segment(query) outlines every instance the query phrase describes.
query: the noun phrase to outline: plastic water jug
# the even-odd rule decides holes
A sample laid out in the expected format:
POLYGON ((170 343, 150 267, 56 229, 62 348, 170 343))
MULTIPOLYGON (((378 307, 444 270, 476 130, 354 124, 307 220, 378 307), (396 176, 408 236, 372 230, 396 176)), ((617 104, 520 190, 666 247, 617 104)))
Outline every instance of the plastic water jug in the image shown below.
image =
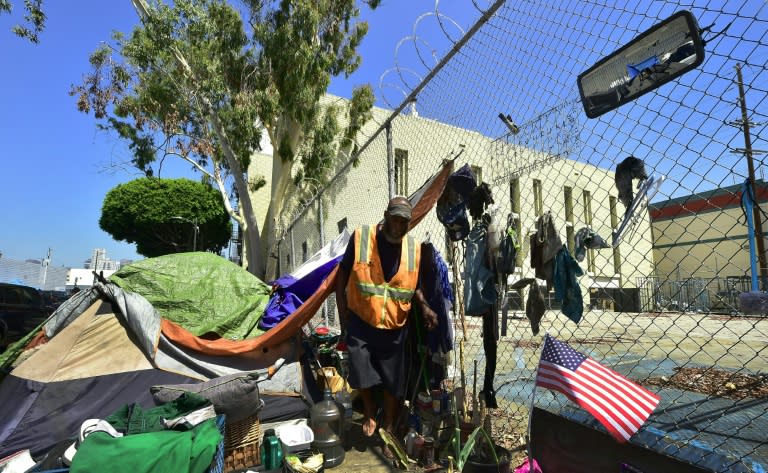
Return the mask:
POLYGON ((314 439, 311 446, 319 450, 324 456, 324 468, 332 468, 341 464, 345 457, 345 452, 343 448, 341 437, 341 413, 339 408, 333 398, 330 389, 326 389, 324 395, 324 399, 313 406, 310 411, 310 421, 311 427, 314 433, 314 439))

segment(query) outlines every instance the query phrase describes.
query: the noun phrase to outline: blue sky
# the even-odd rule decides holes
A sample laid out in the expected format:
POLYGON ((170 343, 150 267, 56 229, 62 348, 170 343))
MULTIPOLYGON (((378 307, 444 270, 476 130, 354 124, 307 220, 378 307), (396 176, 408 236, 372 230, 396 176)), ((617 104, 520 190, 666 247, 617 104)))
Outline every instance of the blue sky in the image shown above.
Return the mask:
MULTIPOLYGON (((138 21, 130 0, 109 1, 87 0, 44 2, 48 20, 39 45, 17 38, 9 29, 21 20, 23 0, 14 0, 14 14, 0 16, 0 57, 5 66, 0 77, 0 176, 0 251, 4 257, 15 259, 42 258, 52 248, 52 266, 81 267, 94 248, 106 248, 111 259, 140 259, 132 245, 115 241, 98 226, 103 197, 112 187, 140 176, 132 169, 115 169, 109 163, 125 161, 129 155, 123 143, 116 138, 97 130, 94 117, 77 112, 74 98, 68 95, 71 85, 80 82, 83 74, 89 71, 88 56, 115 30, 129 32, 138 21)), ((423 14, 434 10, 434 0, 383 0, 378 10, 360 9, 371 27, 360 51, 363 61, 359 70, 347 80, 334 80, 329 91, 348 98, 354 85, 370 82, 376 91, 379 105, 386 106, 381 94, 395 107, 402 98, 400 91, 392 87, 378 88, 381 75, 395 64, 394 51, 399 41, 413 32, 414 22, 423 14)), ((454 0, 440 3, 440 10, 465 29, 473 24, 478 15, 471 2, 454 0)), ((419 23, 419 36, 427 38, 432 49, 443 52, 447 42, 436 30, 435 16, 428 16, 419 23)), ((415 55, 409 53, 407 47, 400 47, 399 64, 417 69, 415 55)), ((164 176, 191 176, 185 164, 177 163, 174 167, 164 166, 164 176)), ((461 35, 449 19, 443 23, 450 34, 457 40, 461 35)), ((398 82, 389 73, 384 83, 398 82)), ((484 8, 489 2, 479 1, 484 8)))

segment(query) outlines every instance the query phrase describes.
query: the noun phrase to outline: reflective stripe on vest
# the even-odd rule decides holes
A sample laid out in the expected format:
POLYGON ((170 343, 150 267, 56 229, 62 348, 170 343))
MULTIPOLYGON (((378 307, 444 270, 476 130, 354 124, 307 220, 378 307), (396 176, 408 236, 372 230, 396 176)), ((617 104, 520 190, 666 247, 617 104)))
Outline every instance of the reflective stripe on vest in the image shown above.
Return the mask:
POLYGON ((384 281, 380 258, 371 258, 378 253, 374 228, 363 226, 356 232, 352 241, 356 246, 355 264, 352 268, 347 288, 348 307, 357 315, 371 325, 380 328, 400 328, 406 323, 407 311, 403 309, 403 303, 409 309, 411 300, 414 295, 418 277, 418 266, 420 255, 420 250, 415 239, 409 236, 403 239, 399 266, 397 272, 388 283, 384 281))

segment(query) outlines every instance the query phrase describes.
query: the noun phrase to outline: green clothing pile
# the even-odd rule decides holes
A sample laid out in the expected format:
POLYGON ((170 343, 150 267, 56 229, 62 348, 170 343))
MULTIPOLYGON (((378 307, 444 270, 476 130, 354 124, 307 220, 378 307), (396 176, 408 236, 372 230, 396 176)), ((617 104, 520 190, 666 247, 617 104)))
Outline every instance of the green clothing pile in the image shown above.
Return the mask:
POLYGON ((104 432, 94 432, 87 436, 79 446, 72 462, 70 473, 105 471, 119 473, 168 472, 186 472, 203 473, 209 469, 222 436, 215 424, 215 419, 209 419, 188 430, 167 430, 160 420, 178 417, 206 406, 210 403, 201 397, 191 393, 185 393, 176 400, 145 411, 137 404, 127 405, 105 419, 119 431, 125 433, 123 437, 115 438, 104 432))

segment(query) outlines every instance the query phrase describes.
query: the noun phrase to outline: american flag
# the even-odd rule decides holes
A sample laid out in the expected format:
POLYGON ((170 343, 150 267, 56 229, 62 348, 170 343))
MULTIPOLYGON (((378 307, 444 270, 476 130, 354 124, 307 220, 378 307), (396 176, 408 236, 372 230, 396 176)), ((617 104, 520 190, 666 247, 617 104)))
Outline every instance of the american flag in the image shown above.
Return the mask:
POLYGON ((536 379, 536 385, 563 393, 570 399, 589 412, 620 442, 625 442, 643 425, 659 402, 659 396, 647 390, 571 348, 566 344, 546 334, 536 379))

